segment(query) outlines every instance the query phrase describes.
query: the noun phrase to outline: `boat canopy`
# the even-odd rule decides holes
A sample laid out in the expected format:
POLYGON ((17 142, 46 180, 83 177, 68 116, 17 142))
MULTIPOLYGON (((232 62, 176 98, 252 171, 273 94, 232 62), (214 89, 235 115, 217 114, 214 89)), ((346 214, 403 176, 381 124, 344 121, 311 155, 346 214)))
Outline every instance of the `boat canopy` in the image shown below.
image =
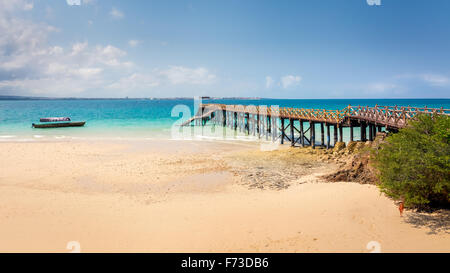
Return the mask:
POLYGON ((70 121, 72 120, 68 117, 50 117, 48 118, 42 118, 41 117, 40 122, 59 122, 66 121, 70 121))

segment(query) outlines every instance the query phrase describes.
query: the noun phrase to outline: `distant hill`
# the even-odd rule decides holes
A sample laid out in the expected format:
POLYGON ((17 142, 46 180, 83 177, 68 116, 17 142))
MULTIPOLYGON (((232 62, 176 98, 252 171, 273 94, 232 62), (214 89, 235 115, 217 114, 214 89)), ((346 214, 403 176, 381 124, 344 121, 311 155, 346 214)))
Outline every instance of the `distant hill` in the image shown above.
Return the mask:
POLYGON ((40 97, 35 97, 19 96, 8 96, 0 95, 0 100, 39 100, 48 99, 50 98, 40 97))

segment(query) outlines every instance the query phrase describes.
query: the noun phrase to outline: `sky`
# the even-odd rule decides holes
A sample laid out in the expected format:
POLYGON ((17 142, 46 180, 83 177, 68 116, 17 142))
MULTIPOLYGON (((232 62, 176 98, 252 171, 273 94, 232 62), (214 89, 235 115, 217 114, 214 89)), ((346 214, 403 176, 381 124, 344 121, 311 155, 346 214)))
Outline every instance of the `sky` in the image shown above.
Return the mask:
POLYGON ((67 97, 189 97, 196 96, 318 99, 327 98, 450 98, 450 0, 205 0, 191 1, 173 0, 132 0, 0 0, 0 95, 67 97))

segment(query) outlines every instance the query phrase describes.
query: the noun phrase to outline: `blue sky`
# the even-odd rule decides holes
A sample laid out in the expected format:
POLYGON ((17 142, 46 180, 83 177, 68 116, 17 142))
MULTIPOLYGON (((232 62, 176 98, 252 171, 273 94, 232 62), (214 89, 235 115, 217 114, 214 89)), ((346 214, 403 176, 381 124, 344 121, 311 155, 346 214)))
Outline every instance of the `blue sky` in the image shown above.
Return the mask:
POLYGON ((182 1, 168 0, 162 1, 136 0, 132 1, 94 0, 80 0, 80 5, 68 5, 78 0, 0 0, 0 95, 24 95, 66 97, 162 97, 203 95, 290 98, 450 98, 450 0, 381 0, 381 5, 368 5, 366 0, 265 1, 259 0, 232 1, 228 0, 182 1))

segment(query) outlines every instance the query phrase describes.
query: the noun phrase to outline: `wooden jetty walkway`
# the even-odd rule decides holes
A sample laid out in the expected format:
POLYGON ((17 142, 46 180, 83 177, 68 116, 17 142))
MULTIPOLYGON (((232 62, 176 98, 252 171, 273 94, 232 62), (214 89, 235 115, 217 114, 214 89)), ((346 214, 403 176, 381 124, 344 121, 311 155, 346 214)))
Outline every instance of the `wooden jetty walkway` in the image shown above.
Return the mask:
POLYGON ((407 122, 419 114, 438 115, 450 115, 450 109, 385 106, 370 107, 366 106, 349 106, 341 110, 311 109, 278 107, 213 104, 201 104, 195 116, 184 122, 181 126, 189 126, 193 121, 197 125, 206 125, 209 120, 214 124, 238 130, 247 134, 277 141, 279 139, 282 145, 286 140, 290 142, 292 147, 298 144, 302 146, 309 145, 315 149, 316 141, 316 125, 320 125, 320 144, 328 149, 331 145, 330 127, 333 127, 333 144, 343 141, 343 128, 348 127, 350 131, 350 141, 354 141, 354 129, 359 127, 360 133, 360 141, 373 141, 377 132, 384 130, 395 132, 406 126, 407 122), (327 138, 325 143, 325 126, 327 138))

